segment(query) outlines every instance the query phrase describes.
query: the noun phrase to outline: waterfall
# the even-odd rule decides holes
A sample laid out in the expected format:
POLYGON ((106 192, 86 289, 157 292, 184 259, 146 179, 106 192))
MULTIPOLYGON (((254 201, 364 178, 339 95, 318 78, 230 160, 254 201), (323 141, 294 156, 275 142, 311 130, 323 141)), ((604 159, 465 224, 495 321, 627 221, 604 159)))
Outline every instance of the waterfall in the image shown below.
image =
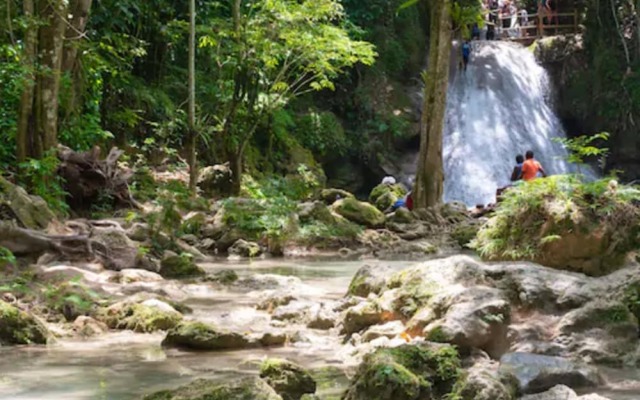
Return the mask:
MULTIPOLYGON (((549 103, 550 85, 548 74, 536 61, 531 51, 519 45, 507 42, 483 42, 473 42, 473 51, 470 63, 466 72, 456 70, 451 77, 448 94, 443 151, 445 170, 445 201, 460 201, 470 206, 495 202, 495 190, 508 184, 515 162, 515 156, 532 149, 548 174, 559 174, 574 172, 574 167, 566 162, 567 151, 554 138, 565 137, 564 129, 549 103)), ((400 174, 406 177, 415 175, 417 156, 414 151, 399 168, 400 174)))

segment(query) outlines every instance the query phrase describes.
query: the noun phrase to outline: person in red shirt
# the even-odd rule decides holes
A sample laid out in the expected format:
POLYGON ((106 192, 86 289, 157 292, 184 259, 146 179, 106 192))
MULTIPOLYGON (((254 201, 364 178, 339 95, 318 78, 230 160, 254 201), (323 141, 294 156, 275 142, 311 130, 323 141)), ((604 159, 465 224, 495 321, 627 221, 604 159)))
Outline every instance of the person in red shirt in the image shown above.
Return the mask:
POLYGON ((525 181, 530 181, 538 177, 539 172, 542 177, 547 177, 546 173, 540 163, 534 159, 534 155, 533 151, 527 151, 526 156, 525 155, 526 160, 523 164, 522 169, 522 179, 525 181))

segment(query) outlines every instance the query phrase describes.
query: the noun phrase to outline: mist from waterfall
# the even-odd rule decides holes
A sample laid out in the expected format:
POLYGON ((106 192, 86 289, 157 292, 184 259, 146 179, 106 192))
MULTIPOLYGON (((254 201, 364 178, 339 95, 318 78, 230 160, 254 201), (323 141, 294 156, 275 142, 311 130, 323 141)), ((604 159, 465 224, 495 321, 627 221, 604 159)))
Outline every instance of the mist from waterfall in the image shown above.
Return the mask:
MULTIPOLYGON (((467 71, 463 72, 456 67, 452 74, 448 93, 443 152, 445 172, 445 201, 460 201, 470 206, 495 202, 496 189, 508 185, 516 156, 532 149, 548 174, 560 174, 575 172, 575 167, 566 162, 567 152, 554 138, 565 137, 563 126, 550 105, 550 83, 548 73, 537 62, 531 51, 513 42, 473 42, 473 52, 467 71)), ((399 169, 402 177, 414 176, 417 166, 417 148, 413 153, 408 155, 399 169)))

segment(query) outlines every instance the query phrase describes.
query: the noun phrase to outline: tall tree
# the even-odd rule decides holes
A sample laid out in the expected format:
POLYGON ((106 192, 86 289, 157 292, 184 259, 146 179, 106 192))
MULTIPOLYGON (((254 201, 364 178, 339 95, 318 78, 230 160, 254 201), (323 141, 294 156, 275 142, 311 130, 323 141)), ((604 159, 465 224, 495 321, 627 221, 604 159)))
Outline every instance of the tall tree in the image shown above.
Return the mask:
POLYGON ((188 87, 189 96, 188 113, 188 127, 189 131, 188 146, 188 162, 190 169, 189 189, 195 196, 196 190, 198 174, 197 169, 197 136, 195 119, 196 107, 196 94, 195 90, 196 80, 195 73, 196 43, 196 9, 195 0, 190 0, 190 17, 189 38, 188 87))
POLYGON ((216 109, 223 156, 230 162, 233 180, 233 193, 239 194, 245 152, 255 132, 268 116, 284 106, 292 99, 310 92, 333 88, 333 80, 348 68, 359 62, 370 64, 374 62, 375 54, 372 44, 351 39, 346 28, 342 24, 344 15, 342 7, 337 0, 259 0, 253 1, 229 0, 231 18, 213 20, 211 25, 215 27, 216 37, 204 36, 199 43, 211 50, 217 89, 213 102, 216 109))
POLYGON ((441 202, 443 193, 444 173, 442 147, 448 85, 450 66, 452 41, 453 37, 450 10, 451 0, 436 0, 431 2, 430 13, 430 43, 428 69, 425 78, 424 100, 420 128, 420 151, 417 175, 413 192, 415 208, 426 208, 434 206, 441 202))
POLYGON ((17 156, 19 163, 27 158, 40 158, 48 150, 56 146, 57 142, 59 96, 63 57, 63 47, 67 14, 67 2, 63 0, 23 0, 24 13, 32 25, 26 32, 24 52, 25 69, 29 71, 22 94, 18 124, 17 145, 17 156))
MULTIPOLYGON (((428 4, 430 9, 430 42, 428 68, 424 76, 425 84, 423 106, 420 128, 421 140, 417 174, 413 192, 414 204, 415 208, 429 208, 441 203, 444 189, 443 140, 446 111, 449 76, 451 68, 452 52, 452 42, 455 36, 466 38, 469 34, 469 25, 475 23, 482 24, 481 0, 430 0, 428 4)), ((415 4, 419 0, 409 0, 403 7, 415 4)))

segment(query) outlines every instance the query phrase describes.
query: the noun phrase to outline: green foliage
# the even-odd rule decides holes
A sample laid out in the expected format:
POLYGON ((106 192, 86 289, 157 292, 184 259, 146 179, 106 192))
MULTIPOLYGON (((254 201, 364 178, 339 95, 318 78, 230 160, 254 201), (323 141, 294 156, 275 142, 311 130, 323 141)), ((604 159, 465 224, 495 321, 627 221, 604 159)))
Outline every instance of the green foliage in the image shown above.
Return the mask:
POLYGON ((62 179, 57 175, 57 171, 59 163, 55 149, 51 149, 42 159, 31 159, 20 165, 22 176, 26 181, 31 194, 42 197, 52 210, 58 214, 67 215, 69 208, 65 201, 66 192, 62 188, 62 179))
POLYGON ((586 158, 596 157, 602 170, 605 169, 607 157, 610 149, 597 147, 593 145, 593 142, 598 141, 607 141, 610 137, 609 133, 603 132, 601 133, 589 136, 586 135, 573 138, 554 138, 553 140, 561 144, 569 151, 568 162, 575 164, 583 164, 586 158))
POLYGON ((80 315, 88 315, 93 309, 96 302, 100 300, 100 296, 80 282, 80 277, 64 283, 55 285, 51 284, 43 287, 42 292, 45 301, 50 309, 64 315, 70 322, 80 315))
POLYGON ((483 257, 514 260, 523 259, 536 259, 544 245, 559 239, 563 233, 578 229, 592 229, 594 224, 599 224, 617 237, 619 246, 629 247, 634 240, 633 234, 640 217, 635 204, 640 200, 640 190, 634 187, 614 184, 608 179, 586 182, 575 176, 554 176, 544 179, 538 179, 512 188, 504 193, 502 201, 497 208, 494 215, 480 230, 472 245, 483 257), (547 231, 541 236, 542 228, 545 223, 562 231, 547 231))
POLYGON ((15 162, 15 155, 14 147, 18 116, 17 111, 19 107, 22 88, 22 83, 26 72, 21 61, 21 53, 22 49, 18 46, 0 43, 0 82, 3 82, 0 86, 0 168, 6 170, 9 166, 13 166, 15 162))

